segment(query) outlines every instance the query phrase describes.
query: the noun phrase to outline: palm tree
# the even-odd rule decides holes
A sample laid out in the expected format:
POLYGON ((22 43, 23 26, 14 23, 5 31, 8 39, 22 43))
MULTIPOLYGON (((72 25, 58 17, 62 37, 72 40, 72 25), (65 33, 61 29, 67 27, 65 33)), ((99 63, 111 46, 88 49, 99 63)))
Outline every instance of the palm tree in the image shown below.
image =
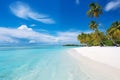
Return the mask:
POLYGON ((101 46, 103 46, 104 45, 102 39, 101 41, 100 32, 98 29, 98 25, 95 21, 91 21, 91 23, 89 25, 90 29, 93 30, 96 36, 96 41, 98 37, 98 41, 99 41, 101 46))
POLYGON ((80 42, 80 43, 84 44, 86 42, 85 39, 86 34, 82 33, 80 34, 79 34, 77 38, 80 42))
POLYGON ((87 44, 89 47, 91 44, 91 38, 90 34, 80 33, 82 34, 79 34, 77 38, 80 42, 82 44, 87 44))
MULTIPOLYGON (((113 22, 109 29, 108 28, 107 32, 110 36, 112 38, 116 40, 120 40, 120 21, 115 21, 117 22, 113 22)), ((118 44, 117 45, 118 47, 118 44)))
POLYGON ((90 8, 87 12, 88 17, 93 18, 93 17, 97 19, 99 23, 99 25, 101 25, 105 31, 107 38, 111 40, 113 43, 113 44, 117 44, 115 42, 109 35, 106 31, 107 31, 103 24, 101 24, 98 18, 102 13, 102 7, 97 3, 92 3, 89 5, 89 9, 90 8))
POLYGON ((90 29, 95 31, 96 30, 98 29, 98 25, 95 21, 91 21, 91 23, 89 25, 90 29))
POLYGON ((97 3, 92 3, 88 6, 91 8, 87 11, 87 14, 89 17, 93 17, 97 18, 101 15, 99 14, 102 14, 102 10, 101 6, 97 3))
POLYGON ((98 38, 98 34, 97 36, 95 32, 94 32, 92 33, 91 34, 91 40, 92 38, 91 42, 92 40, 92 45, 95 46, 99 46, 100 44, 100 39, 98 38))
POLYGON ((79 34, 77 38, 80 42, 82 44, 87 44, 89 46, 97 46, 101 45, 100 40, 98 37, 99 34, 99 36, 102 40, 104 38, 104 34, 98 31, 97 31, 98 35, 95 34, 97 33, 93 32, 88 34, 83 33, 79 34))

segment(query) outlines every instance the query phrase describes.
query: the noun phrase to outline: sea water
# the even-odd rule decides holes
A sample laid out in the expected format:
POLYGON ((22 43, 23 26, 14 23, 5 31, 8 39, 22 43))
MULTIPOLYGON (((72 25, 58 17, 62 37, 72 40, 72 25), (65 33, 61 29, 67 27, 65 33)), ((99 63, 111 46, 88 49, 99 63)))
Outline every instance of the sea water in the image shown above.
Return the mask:
POLYGON ((75 60, 66 52, 68 49, 72 48, 72 47, 50 46, 45 47, 45 46, 43 47, 1 47, 0 50, 0 80, 87 80, 87 76, 85 76, 84 72, 83 74, 75 60), (84 78, 84 79, 81 78, 85 77, 84 78))

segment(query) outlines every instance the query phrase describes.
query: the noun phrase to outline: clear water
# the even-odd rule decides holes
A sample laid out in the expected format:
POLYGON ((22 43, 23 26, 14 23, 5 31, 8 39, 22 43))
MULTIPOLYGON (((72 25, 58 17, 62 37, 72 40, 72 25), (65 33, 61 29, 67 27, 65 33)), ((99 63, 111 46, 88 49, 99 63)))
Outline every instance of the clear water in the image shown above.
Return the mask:
POLYGON ((74 59, 69 55, 66 52, 66 50, 72 48, 70 47, 61 47, 50 46, 46 47, 11 47, 5 48, 7 47, 1 48, 0 49, 0 80, 85 80, 85 77, 87 80, 87 77, 81 71, 78 65, 74 59), (84 77, 84 79, 81 78, 84 77))

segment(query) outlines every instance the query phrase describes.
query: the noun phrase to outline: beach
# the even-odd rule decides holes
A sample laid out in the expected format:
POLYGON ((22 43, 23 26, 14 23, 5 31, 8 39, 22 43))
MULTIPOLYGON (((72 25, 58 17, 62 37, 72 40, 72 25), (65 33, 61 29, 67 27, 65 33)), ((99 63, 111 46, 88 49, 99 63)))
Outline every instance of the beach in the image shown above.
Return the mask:
POLYGON ((101 47, 73 47, 55 46, 46 46, 42 47, 16 47, 4 48, 0 48, 0 80, 120 80, 120 76, 119 59, 119 52, 117 53, 112 53, 111 51, 115 52, 114 50, 118 50, 116 52, 120 50, 119 49, 118 47, 109 47, 111 48, 105 47, 107 48, 101 47), (110 51, 110 55, 109 55, 106 53, 110 51), (100 55, 100 52, 104 52, 102 53, 100 55))
POLYGON ((68 51, 69 54, 75 59, 76 59, 76 60, 80 66, 80 67, 86 75, 90 77, 88 78, 91 80, 120 80, 120 54, 119 49, 120 51, 120 47, 82 47, 78 48, 74 48, 68 51))

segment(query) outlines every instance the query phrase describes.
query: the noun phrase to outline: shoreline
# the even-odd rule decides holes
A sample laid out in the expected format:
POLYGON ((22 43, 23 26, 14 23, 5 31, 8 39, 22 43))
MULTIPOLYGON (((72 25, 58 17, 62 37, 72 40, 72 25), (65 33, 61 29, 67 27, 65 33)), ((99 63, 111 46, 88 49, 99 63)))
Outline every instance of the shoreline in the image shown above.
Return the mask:
POLYGON ((120 80, 120 61, 119 63, 120 59, 120 52, 119 54, 120 47, 116 48, 118 47, 82 47, 78 48, 74 48, 67 51, 68 53, 69 54, 77 61, 80 67, 83 71, 87 75, 89 76, 90 80, 120 80), (116 50, 115 52, 113 51, 116 50))

